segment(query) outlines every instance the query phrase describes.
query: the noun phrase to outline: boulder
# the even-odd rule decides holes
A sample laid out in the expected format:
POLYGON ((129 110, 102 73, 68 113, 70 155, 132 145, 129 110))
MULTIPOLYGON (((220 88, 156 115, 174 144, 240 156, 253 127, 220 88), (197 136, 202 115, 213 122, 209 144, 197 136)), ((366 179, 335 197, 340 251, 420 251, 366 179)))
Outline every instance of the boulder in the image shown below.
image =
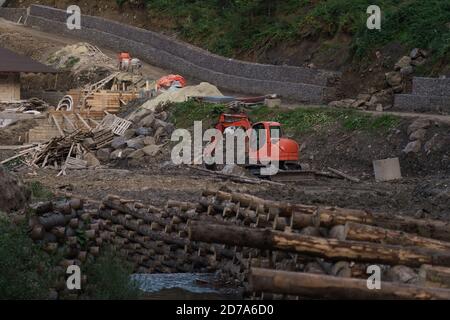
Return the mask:
MULTIPOLYGON (((153 113, 148 115, 139 121, 138 126, 141 127, 152 127, 153 123, 154 125, 155 118, 153 114, 153 113)), ((161 121, 160 119, 159 121, 161 121)))
POLYGON ((95 156, 92 152, 88 152, 83 156, 83 160, 87 161, 87 166, 90 167, 95 167, 93 168, 100 166, 101 163, 100 162, 95 156))
POLYGON ((415 66, 419 66, 423 65, 426 61, 426 59, 422 57, 418 57, 418 58, 412 61, 411 64, 411 65, 415 66))
POLYGON ((400 69, 405 67, 410 66, 412 59, 408 56, 404 56, 395 64, 394 69, 396 70, 400 70, 400 69))
POLYGON ((131 148, 127 148, 123 150, 122 154, 122 158, 126 158, 135 151, 137 150, 131 148))
POLYGON ((408 135, 410 135, 414 132, 420 129, 425 129, 430 127, 431 125, 431 121, 428 119, 417 119, 408 127, 407 131, 408 135))
POLYGON ((138 149, 142 149, 144 146, 144 142, 143 142, 145 137, 143 136, 139 136, 137 137, 136 137, 126 141, 127 147, 130 148, 137 150, 138 149))
POLYGON ((116 150, 124 148, 127 144, 127 138, 123 136, 119 136, 119 137, 114 138, 111 144, 111 147, 116 150))
POLYGON ((412 153, 416 153, 420 152, 421 148, 421 141, 419 140, 414 140, 416 141, 409 142, 405 148, 404 147, 403 152, 407 154, 412 153))
POLYGON ((82 144, 86 147, 89 148, 91 148, 95 143, 94 139, 92 138, 87 138, 85 139, 84 139, 82 144))
POLYGON ((128 129, 124 132, 123 137, 125 137, 126 140, 128 140, 132 138, 136 135, 135 132, 135 130, 130 128, 131 129, 128 129))
POLYGON ((97 149, 96 155, 97 159, 101 162, 107 162, 109 160, 111 151, 113 151, 109 148, 102 148, 98 150, 97 149))
POLYGON ((149 145, 141 149, 146 155, 153 157, 157 155, 160 151, 161 147, 161 145, 157 145, 153 144, 154 145, 149 145))
POLYGON ((144 153, 143 149, 138 149, 140 150, 137 150, 133 152, 126 157, 129 159, 139 159, 143 158, 146 154, 144 153))
POLYGON ((412 49, 410 53, 410 57, 411 59, 415 59, 421 56, 421 53, 419 48, 415 48, 413 49, 412 49))
POLYGON ((385 74, 386 80, 389 85, 393 87, 400 85, 402 81, 402 76, 400 72, 395 72, 395 71, 393 72, 389 72, 385 74))
POLYGON ((224 166, 224 167, 221 171, 221 173, 239 176, 247 176, 248 174, 247 170, 244 168, 236 164, 228 164, 224 166))
POLYGON ((366 102, 365 100, 357 100, 353 103, 352 103, 351 107, 354 108, 359 108, 363 106, 366 102))
POLYGON ((22 182, 19 178, 12 174, 7 171, 0 165, 0 211, 8 212, 21 209, 27 204, 30 199, 31 195, 30 191, 22 182))
POLYGON ((115 150, 110 154, 110 160, 115 160, 122 159, 124 156, 123 157, 124 151, 125 150, 119 149, 115 150))
POLYGON ((427 129, 418 129, 410 134, 409 139, 412 141, 419 140, 423 140, 425 137, 427 131, 425 130, 427 129))
POLYGON ((388 281, 400 283, 415 283, 418 279, 418 274, 414 270, 409 267, 401 265, 397 265, 390 268, 386 271, 386 280, 388 281))
POLYGON ((152 111, 147 109, 141 108, 141 109, 131 114, 128 118, 128 120, 134 123, 138 123, 140 121, 145 117, 152 113, 152 111))
POLYGON ((408 67, 404 67, 400 69, 400 70, 401 75, 408 76, 406 75, 411 75, 414 71, 413 67, 411 66, 406 66, 408 67))
POLYGON ((154 137, 150 136, 146 136, 143 141, 144 145, 148 146, 149 145, 154 145, 156 142, 154 137))
POLYGON ((135 130, 136 135, 141 136, 148 136, 152 135, 153 131, 151 128, 147 127, 139 127, 139 128, 135 130))
POLYGON ((357 99, 358 100, 362 100, 366 102, 370 100, 371 96, 370 94, 358 94, 357 99))

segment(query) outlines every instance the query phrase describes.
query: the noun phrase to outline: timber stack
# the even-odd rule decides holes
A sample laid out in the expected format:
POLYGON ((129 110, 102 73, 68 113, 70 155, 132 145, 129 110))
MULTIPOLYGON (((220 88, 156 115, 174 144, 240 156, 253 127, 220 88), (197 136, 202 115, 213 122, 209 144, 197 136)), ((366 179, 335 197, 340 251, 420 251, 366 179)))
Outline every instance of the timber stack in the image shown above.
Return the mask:
MULTIPOLYGON (((32 208, 35 214, 29 218, 28 222, 29 230, 29 235, 36 244, 40 245, 42 249, 50 255, 57 258, 57 265, 52 269, 58 276, 54 288, 55 296, 61 298, 72 299, 76 299, 81 292, 68 290, 66 284, 66 271, 68 266, 75 265, 80 266, 87 262, 96 258, 100 253, 103 240, 101 237, 99 220, 95 218, 98 211, 96 207, 91 204, 86 205, 84 200, 77 198, 72 198, 55 202, 49 201, 38 203, 32 208)), ((87 277, 82 274, 82 286, 86 283, 87 277)))
MULTIPOLYGON (((217 272, 224 282, 243 287, 248 298, 259 299, 349 298, 412 299, 450 299, 450 244, 449 240, 450 230, 446 223, 351 209, 294 204, 263 199, 247 194, 205 190, 198 202, 184 202, 169 200, 164 207, 157 207, 112 195, 106 197, 95 212, 91 211, 87 228, 92 241, 91 246, 98 247, 108 245, 132 262, 137 273, 217 272), (381 289, 368 290, 367 281, 374 264, 381 272, 381 289)), ((44 228, 45 232, 52 231, 62 234, 63 230, 56 230, 53 223, 44 228)), ((43 240, 42 229, 34 230, 43 240)), ((83 252, 91 253, 91 249, 83 248, 83 252)))

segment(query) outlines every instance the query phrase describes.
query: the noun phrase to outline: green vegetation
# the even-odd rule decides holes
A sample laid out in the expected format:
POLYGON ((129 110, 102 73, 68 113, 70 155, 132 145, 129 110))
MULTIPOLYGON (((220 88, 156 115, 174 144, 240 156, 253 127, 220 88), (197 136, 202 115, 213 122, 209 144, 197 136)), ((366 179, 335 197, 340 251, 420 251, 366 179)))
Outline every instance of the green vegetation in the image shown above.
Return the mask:
MULTIPOLYGON (((264 106, 260 106, 249 110, 248 115, 253 122, 264 121, 276 121, 282 124, 285 132, 291 135, 298 135, 315 130, 317 131, 332 126, 339 125, 342 129, 351 131, 358 130, 377 132, 382 132, 388 130, 397 126, 400 122, 400 118, 390 115, 385 115, 377 116, 350 109, 338 109, 326 107, 306 107, 291 109, 270 109, 264 106)), ((188 101, 190 102, 178 103, 171 105, 172 116, 172 120, 178 128, 188 128, 192 126, 194 121, 203 120, 203 129, 213 126, 217 120, 219 114, 227 109, 224 105, 218 105, 188 101)))
POLYGON ((52 262, 50 258, 34 244, 27 234, 25 225, 18 226, 5 219, 0 218, 0 299, 46 299, 48 296, 52 281, 51 277, 52 275, 51 268, 52 262))
POLYGON ((76 65, 76 64, 81 60, 77 57, 70 56, 67 60, 65 64, 65 68, 68 68, 69 69, 76 65))
POLYGON ((450 2, 446 0, 380 0, 375 3, 371 0, 325 0, 321 1, 309 0, 218 0, 205 1, 194 0, 145 0, 150 17, 155 17, 178 32, 184 39, 216 53, 228 56, 235 56, 240 53, 259 53, 278 44, 288 42, 295 43, 304 38, 313 39, 331 39, 339 33, 344 33, 353 36, 353 52, 360 58, 369 50, 380 47, 392 41, 398 42, 410 47, 419 47, 432 50, 439 57, 448 56, 450 52, 450 2), (366 23, 368 16, 366 12, 368 6, 374 4, 380 6, 382 13, 382 30, 367 30, 366 23))
POLYGON ((53 197, 53 193, 39 182, 37 181, 33 181, 28 184, 29 187, 31 191, 32 199, 35 200, 47 200, 52 198, 53 197))
POLYGON ((88 283, 86 289, 86 295, 89 299, 110 300, 123 300, 138 299, 140 296, 140 291, 136 283, 132 282, 130 278, 132 271, 132 266, 125 260, 118 256, 111 250, 106 250, 93 262, 88 263, 84 269, 84 271, 88 278, 88 283))

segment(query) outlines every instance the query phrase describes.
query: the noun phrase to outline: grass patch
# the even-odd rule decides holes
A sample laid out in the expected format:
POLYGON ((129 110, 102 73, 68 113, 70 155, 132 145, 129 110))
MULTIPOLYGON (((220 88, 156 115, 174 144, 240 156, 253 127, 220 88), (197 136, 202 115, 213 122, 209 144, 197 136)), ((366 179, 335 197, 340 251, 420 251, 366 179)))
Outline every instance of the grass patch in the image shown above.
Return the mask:
POLYGON ((32 199, 40 201, 44 200, 48 200, 54 197, 54 194, 47 188, 37 181, 33 181, 29 183, 29 187, 31 191, 32 199))
POLYGON ((81 60, 77 57, 70 56, 67 60, 65 64, 65 68, 71 69, 73 67, 81 60))
POLYGON ((91 262, 86 265, 83 272, 88 276, 88 283, 85 291, 86 295, 89 299, 108 300, 128 300, 140 298, 141 293, 136 283, 130 280, 130 277, 132 273, 132 265, 123 259, 111 250, 106 250, 93 262, 91 262))
MULTIPOLYGON (((353 52, 360 58, 369 51, 381 47, 390 42, 395 41, 410 47, 419 47, 430 50, 438 56, 443 57, 450 54, 450 30, 446 25, 450 20, 450 2, 446 0, 379 0, 375 3, 371 0, 327 0, 323 1, 307 0, 264 1, 258 0, 247 1, 237 0, 224 1, 220 0, 205 1, 195 0, 190 1, 178 0, 146 0, 149 18, 156 17, 160 20, 170 21, 171 28, 187 41, 219 54, 232 57, 242 53, 261 53, 278 44, 289 42, 294 43, 299 42, 303 39, 332 39, 338 34, 347 34, 352 36, 353 52), (382 23, 380 31, 367 29, 366 25, 368 5, 378 4, 382 12, 382 23)), ((120 0, 121 5, 128 0, 120 0)))
POLYGON ((0 299, 44 299, 48 298, 49 291, 53 282, 51 268, 52 263, 51 259, 34 244, 27 234, 25 225, 15 225, 8 220, 0 217, 0 299))
MULTIPOLYGON (((253 123, 261 121, 275 121, 281 123, 285 132, 289 135, 296 136, 313 131, 319 131, 333 125, 339 124, 344 130, 353 131, 358 130, 376 132, 382 132, 395 127, 400 123, 400 118, 390 115, 374 115, 354 110, 323 107, 310 107, 298 108, 289 110, 277 108, 269 108, 265 106, 260 106, 250 110, 247 114, 253 123)), ((192 126, 194 121, 204 120, 203 129, 211 128, 215 124, 220 113, 227 110, 224 105, 217 105, 205 103, 192 102, 175 103, 171 106, 172 116, 172 120, 178 128, 188 128, 192 126)))

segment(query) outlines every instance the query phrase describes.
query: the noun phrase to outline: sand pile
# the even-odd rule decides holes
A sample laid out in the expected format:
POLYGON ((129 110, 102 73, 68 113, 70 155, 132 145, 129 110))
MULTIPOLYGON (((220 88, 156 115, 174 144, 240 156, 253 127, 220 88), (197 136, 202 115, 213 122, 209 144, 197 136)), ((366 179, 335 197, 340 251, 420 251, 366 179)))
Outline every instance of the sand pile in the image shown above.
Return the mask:
POLYGON ((203 82, 196 86, 188 86, 184 88, 178 90, 172 91, 167 91, 161 94, 155 98, 148 101, 141 107, 149 110, 155 111, 158 106, 167 104, 173 102, 182 102, 186 101, 188 97, 195 96, 223 96, 221 92, 218 89, 218 88, 211 84, 206 82, 203 82))

